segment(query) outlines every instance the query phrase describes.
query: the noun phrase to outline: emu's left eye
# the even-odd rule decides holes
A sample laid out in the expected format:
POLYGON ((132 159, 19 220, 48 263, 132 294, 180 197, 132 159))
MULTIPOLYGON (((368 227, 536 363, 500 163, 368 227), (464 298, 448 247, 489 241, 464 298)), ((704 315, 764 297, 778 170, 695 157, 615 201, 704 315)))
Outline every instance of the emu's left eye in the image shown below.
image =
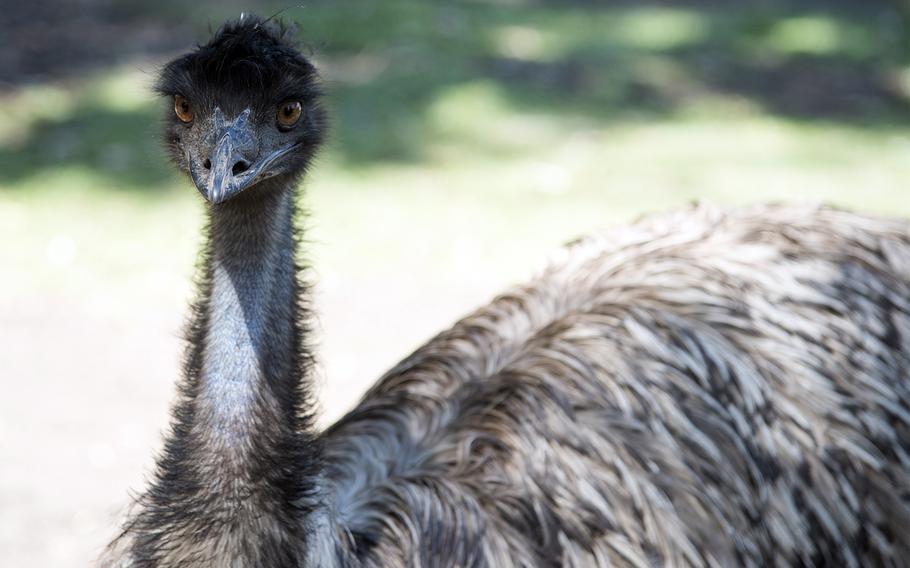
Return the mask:
POLYGON ((277 111, 277 120, 280 126, 285 128, 289 128, 295 125, 299 120, 302 113, 302 104, 298 101, 287 101, 280 104, 277 111))

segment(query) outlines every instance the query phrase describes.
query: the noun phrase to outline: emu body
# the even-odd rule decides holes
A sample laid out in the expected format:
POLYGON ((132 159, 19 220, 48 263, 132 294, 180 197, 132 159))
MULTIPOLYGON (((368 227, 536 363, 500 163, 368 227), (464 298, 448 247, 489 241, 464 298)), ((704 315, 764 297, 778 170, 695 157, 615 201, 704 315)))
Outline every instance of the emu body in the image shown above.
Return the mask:
POLYGON ((324 500, 343 565, 415 565, 502 566, 692 565, 703 566, 826 565, 835 566, 908 565, 910 491, 910 225, 822 209, 767 207, 725 212, 702 206, 579 241, 538 278, 503 295, 431 341, 384 376, 353 411, 325 433, 324 500))
POLYGON ((323 433, 312 428, 304 286, 298 279, 294 225, 297 181, 322 136, 313 71, 276 26, 249 18, 224 28, 209 44, 166 67, 161 92, 193 102, 194 119, 171 124, 167 134, 174 159, 211 203, 199 295, 188 334, 188 356, 172 424, 152 482, 102 561, 105 566, 167 567, 186 566, 684 566, 901 566, 910 563, 910 311, 910 224, 825 209, 768 207, 724 211, 705 206, 658 217, 570 244, 537 278, 504 294, 429 342, 381 378, 350 413, 323 433), (236 159, 219 128, 237 128, 238 116, 259 117, 243 124, 245 140, 255 132, 262 148, 242 157, 249 169, 205 159, 236 159), (273 129, 268 113, 291 96, 306 102, 309 121, 290 129, 273 129), (244 171, 265 172, 259 181, 244 171))

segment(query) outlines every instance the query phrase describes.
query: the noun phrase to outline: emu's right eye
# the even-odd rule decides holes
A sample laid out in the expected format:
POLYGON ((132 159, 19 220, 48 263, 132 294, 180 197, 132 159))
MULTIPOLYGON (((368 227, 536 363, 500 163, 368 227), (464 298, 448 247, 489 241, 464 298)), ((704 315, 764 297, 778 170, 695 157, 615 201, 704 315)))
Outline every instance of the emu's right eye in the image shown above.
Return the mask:
POLYGON ((175 95, 174 106, 175 112, 179 120, 185 123, 190 123, 193 119, 193 111, 189 101, 184 97, 180 95, 175 95))

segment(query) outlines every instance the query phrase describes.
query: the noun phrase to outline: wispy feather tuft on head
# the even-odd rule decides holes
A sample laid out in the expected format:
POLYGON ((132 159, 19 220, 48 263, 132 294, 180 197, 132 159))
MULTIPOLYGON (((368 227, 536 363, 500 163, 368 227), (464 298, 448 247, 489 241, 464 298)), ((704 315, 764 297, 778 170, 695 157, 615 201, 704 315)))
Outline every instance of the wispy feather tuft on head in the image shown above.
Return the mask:
POLYGON ((322 140, 325 117, 319 103, 321 93, 315 68, 299 51, 293 39, 294 30, 280 22, 243 14, 239 20, 225 24, 208 43, 166 65, 156 86, 159 93, 173 100, 174 111, 169 113, 166 129, 166 144, 177 167, 190 174, 201 194, 214 204, 225 201, 271 177, 300 175, 322 140))

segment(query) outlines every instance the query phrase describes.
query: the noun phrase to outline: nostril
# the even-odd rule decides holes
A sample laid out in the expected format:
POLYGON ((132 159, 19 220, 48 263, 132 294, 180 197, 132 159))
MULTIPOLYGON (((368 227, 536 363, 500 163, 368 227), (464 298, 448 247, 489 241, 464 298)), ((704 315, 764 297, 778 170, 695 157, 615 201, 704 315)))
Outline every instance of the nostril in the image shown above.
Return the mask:
POLYGON ((240 160, 235 163, 232 169, 232 174, 235 176, 248 170, 251 164, 245 160, 240 160))
POLYGON ((208 170, 212 169, 211 168, 211 163, 210 159, 206 159, 203 164, 203 167, 208 170))

